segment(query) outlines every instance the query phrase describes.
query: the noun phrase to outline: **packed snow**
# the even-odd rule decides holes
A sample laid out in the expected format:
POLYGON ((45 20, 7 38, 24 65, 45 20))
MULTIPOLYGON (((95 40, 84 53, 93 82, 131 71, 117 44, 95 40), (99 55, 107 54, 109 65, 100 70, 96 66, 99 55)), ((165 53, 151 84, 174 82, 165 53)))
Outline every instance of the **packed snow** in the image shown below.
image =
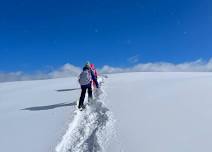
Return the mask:
POLYGON ((104 104, 104 94, 103 90, 101 90, 97 89, 94 93, 95 98, 93 99, 92 103, 88 103, 86 104, 87 108, 86 109, 82 111, 76 110, 76 113, 74 118, 62 140, 56 148, 56 152, 90 152, 105 151, 105 148, 112 138, 114 131, 113 125, 114 121, 112 113, 109 110, 104 104))
POLYGON ((211 103, 212 96, 211 92, 212 88, 212 73, 162 73, 158 72, 148 73, 137 72, 133 73, 111 74, 102 81, 101 89, 95 91, 93 103, 87 105, 85 110, 79 112, 76 108, 80 93, 80 88, 76 77, 47 80, 0 83, 0 143, 1 151, 10 152, 16 151, 19 152, 102 152, 138 152, 142 151, 147 152, 176 152, 183 151, 187 152, 212 151, 212 101, 211 103))

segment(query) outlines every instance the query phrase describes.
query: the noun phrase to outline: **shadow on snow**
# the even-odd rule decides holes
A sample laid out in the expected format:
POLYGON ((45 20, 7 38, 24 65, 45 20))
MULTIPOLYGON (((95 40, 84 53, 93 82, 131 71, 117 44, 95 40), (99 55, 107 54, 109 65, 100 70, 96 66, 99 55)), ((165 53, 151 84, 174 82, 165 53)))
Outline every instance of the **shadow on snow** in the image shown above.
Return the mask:
POLYGON ((22 110, 37 111, 45 110, 49 110, 57 108, 71 106, 75 106, 77 104, 76 101, 72 103, 64 103, 66 102, 62 103, 56 104, 44 106, 29 107, 28 108, 20 109, 22 110))
POLYGON ((71 89, 65 89, 55 90, 58 92, 64 92, 71 91, 80 90, 82 88, 75 88, 71 89))

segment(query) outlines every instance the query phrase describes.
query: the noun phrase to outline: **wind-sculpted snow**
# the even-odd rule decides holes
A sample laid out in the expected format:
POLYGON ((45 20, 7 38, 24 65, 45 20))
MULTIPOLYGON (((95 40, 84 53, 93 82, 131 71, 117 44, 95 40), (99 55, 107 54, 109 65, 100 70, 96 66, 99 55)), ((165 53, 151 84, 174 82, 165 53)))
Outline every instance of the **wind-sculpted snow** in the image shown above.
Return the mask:
POLYGON ((92 104, 87 106, 85 110, 81 111, 77 110, 73 121, 70 125, 67 131, 62 140, 56 148, 56 152, 100 152, 104 151, 105 147, 109 141, 109 140, 112 136, 114 131, 113 126, 114 121, 113 118, 112 114, 109 110, 104 104, 104 98, 105 94, 102 90, 101 93, 99 93, 95 94, 96 98, 94 99, 92 104))

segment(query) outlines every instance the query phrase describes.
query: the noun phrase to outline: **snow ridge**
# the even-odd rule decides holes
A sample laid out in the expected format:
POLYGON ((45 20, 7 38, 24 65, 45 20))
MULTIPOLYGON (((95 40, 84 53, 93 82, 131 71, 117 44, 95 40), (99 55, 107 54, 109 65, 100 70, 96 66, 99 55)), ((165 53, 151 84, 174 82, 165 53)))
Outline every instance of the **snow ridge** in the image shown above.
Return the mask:
POLYGON ((110 112, 108 108, 104 105, 105 95, 104 91, 101 88, 101 92, 96 92, 95 97, 96 95, 96 97, 91 105, 87 106, 85 110, 83 111, 79 111, 77 110, 73 121, 69 126, 69 127, 61 142, 57 145, 56 150, 56 152, 101 152, 105 151, 105 148, 109 142, 109 139, 113 136, 114 132, 113 125, 114 121, 112 113, 110 112))

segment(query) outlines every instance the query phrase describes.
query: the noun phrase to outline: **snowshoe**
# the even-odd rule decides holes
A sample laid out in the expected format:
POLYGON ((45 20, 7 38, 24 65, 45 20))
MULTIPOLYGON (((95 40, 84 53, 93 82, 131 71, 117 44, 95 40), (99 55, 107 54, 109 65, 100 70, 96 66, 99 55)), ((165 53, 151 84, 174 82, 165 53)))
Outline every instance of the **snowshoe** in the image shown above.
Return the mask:
POLYGON ((81 110, 79 111, 81 111, 87 107, 84 105, 83 105, 77 109, 81 110))

